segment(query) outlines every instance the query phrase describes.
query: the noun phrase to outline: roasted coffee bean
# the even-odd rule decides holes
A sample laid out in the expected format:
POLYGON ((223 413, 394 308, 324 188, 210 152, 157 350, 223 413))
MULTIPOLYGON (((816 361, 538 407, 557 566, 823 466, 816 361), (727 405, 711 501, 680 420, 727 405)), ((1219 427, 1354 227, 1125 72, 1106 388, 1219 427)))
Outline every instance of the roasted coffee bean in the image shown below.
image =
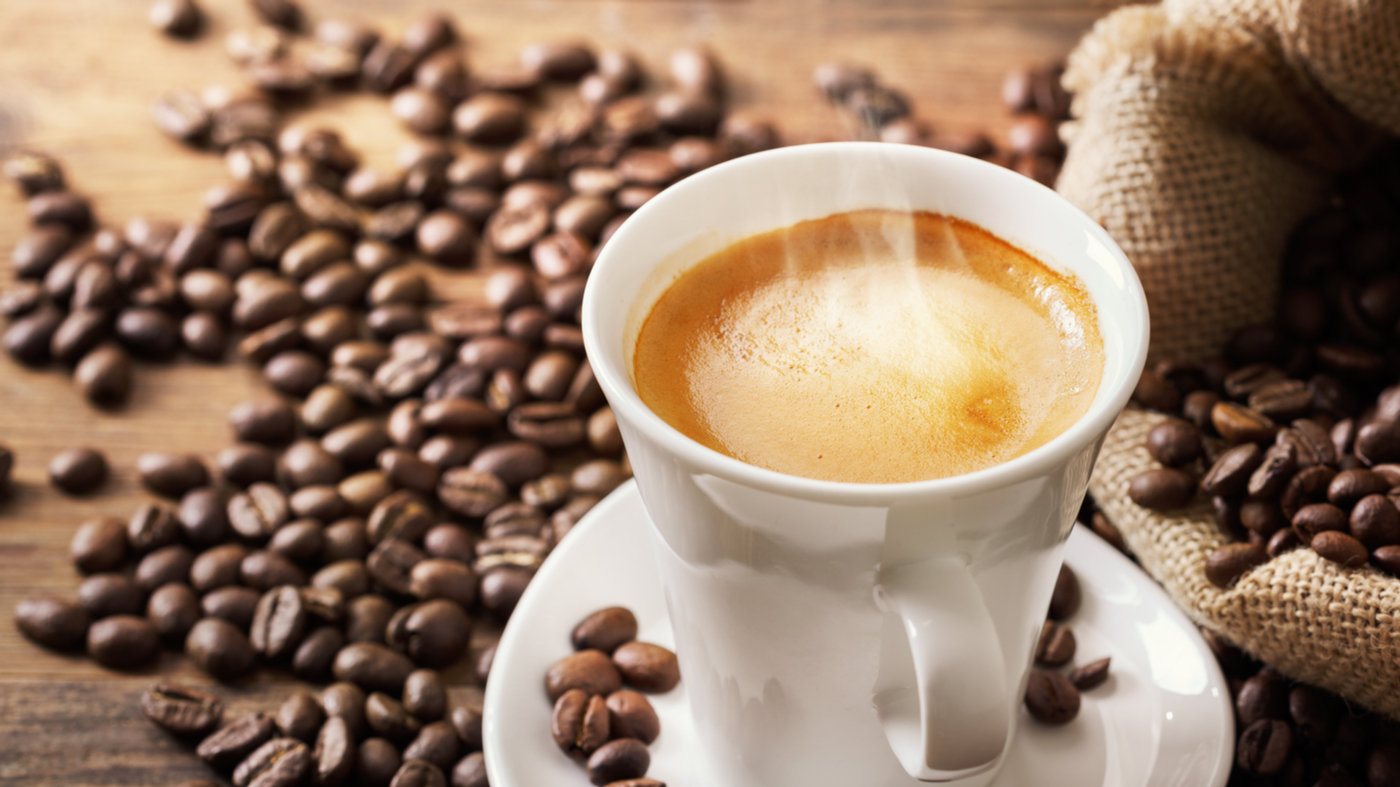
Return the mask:
POLYGON ((1226 588, 1233 584, 1239 577, 1252 568, 1267 562, 1269 556, 1262 545, 1247 542, 1226 544, 1213 552, 1206 559, 1205 571, 1206 577, 1215 587, 1226 588))
POLYGON ((1393 486, 1387 479, 1372 470, 1361 468, 1340 471, 1327 486, 1327 498, 1329 502, 1344 508, 1350 508, 1366 496, 1386 493, 1393 486))
POLYGON ((315 762, 313 779, 316 784, 328 787, 335 787, 346 781, 353 769, 355 760, 355 737, 345 718, 332 715, 321 727, 316 737, 313 753, 315 762))
POLYGON ((1212 408, 1211 415, 1212 423, 1219 434, 1232 444, 1249 443, 1266 443, 1273 440, 1278 427, 1266 416, 1242 405, 1232 402, 1219 402, 1212 408))
MULTIPOLYGON (((167 497, 178 498, 193 488, 206 485, 209 480, 208 470, 200 458, 194 454, 146 453, 137 458, 137 470, 143 484, 154 493, 167 497)), ((162 509, 152 507, 153 510, 169 514, 162 509)))
POLYGON ((461 744, 451 724, 445 721, 436 721, 425 725, 414 740, 404 749, 404 760, 420 760, 431 764, 439 770, 449 772, 458 760, 461 744))
POLYGON ((650 765, 650 755, 646 745, 637 739, 624 738, 611 741, 598 748, 587 760, 587 769, 590 782, 596 785, 607 785, 623 780, 643 777, 650 765))
POLYGON ((1337 474, 1337 470, 1324 466, 1314 466, 1300 471, 1289 482, 1280 498, 1280 503, 1284 516, 1291 520, 1301 508, 1309 504, 1325 501, 1328 487, 1337 474))
POLYGON ((1298 468, 1295 451, 1291 445, 1284 443, 1270 446, 1265 452, 1262 463, 1251 475, 1245 491, 1253 498, 1262 500, 1276 497, 1296 472, 1298 468))
POLYGON ((267 713, 255 712, 244 715, 224 726, 204 739, 196 749, 196 754, 209 766, 226 774, 271 738, 275 732, 275 723, 267 713))
POLYGON ((355 474, 342 481, 337 487, 337 491, 345 501, 350 513, 356 515, 369 514, 377 503, 392 493, 395 487, 386 474, 376 469, 355 474))
POLYGON ((280 707, 275 717, 275 723, 279 732, 284 736, 310 743, 315 741, 317 733, 326 717, 325 711, 313 695, 305 691, 296 691, 289 696, 280 707))
POLYGON ((128 538, 125 526, 121 521, 110 517, 101 517, 83 523, 76 531, 70 544, 70 558, 79 571, 85 574, 115 570, 123 564, 128 551, 128 538))
POLYGON ((444 435, 440 435, 427 439, 418 450, 419 458, 444 471, 451 468, 465 465, 478 451, 480 447, 479 441, 469 438, 458 438, 444 435))
POLYGON ((582 494, 605 496, 627 480, 628 475, 618 462, 605 459, 595 459, 584 463, 575 468, 570 477, 570 482, 575 491, 582 494))
POLYGON ((345 644, 344 636, 337 627, 323 626, 314 630, 304 638, 292 656, 291 663, 292 672, 300 679, 310 681, 321 681, 329 676, 332 663, 336 654, 345 644))
POLYGON ((168 358, 179 346, 179 327, 174 318, 161 308, 138 306, 122 310, 117 316, 114 327, 115 334, 125 347, 135 355, 155 359, 168 358))
POLYGON ((430 493, 436 488, 439 477, 438 469, 408 450, 397 448, 382 450, 377 458, 377 463, 383 471, 385 475, 394 485, 425 494, 430 493))
POLYGON ((622 689, 607 696, 606 703, 609 719, 610 736, 614 738, 634 738, 646 744, 651 744, 660 733, 660 720, 646 697, 632 690, 622 689))
POLYGON ((52 338, 64 319, 64 312, 53 306, 45 305, 12 322, 3 335, 3 344, 5 349, 13 358, 21 363, 31 365, 39 365, 49 360, 49 350, 52 338))
POLYGON ((1225 497, 1236 497, 1244 492, 1254 471, 1263 463, 1264 453, 1256 444, 1247 443, 1235 447, 1225 452, 1213 465, 1199 486, 1208 494, 1225 497))
POLYGON ((286 443, 294 436, 296 427, 296 410, 285 400, 278 398, 262 398, 242 403, 230 411, 229 422, 238 441, 274 446, 286 443))
POLYGON ((215 696, 196 688, 178 684, 162 682, 154 685, 141 695, 140 703, 143 712, 149 720, 172 734, 183 737, 207 735, 219 725, 223 715, 223 703, 215 696))
POLYGON ((277 530, 268 541, 267 546, 268 551, 278 554, 294 562, 305 563, 323 554, 325 543, 324 530, 318 520, 308 518, 296 520, 285 525, 277 530))
POLYGON ((501 622, 509 618, 524 591, 533 577, 534 568, 527 568, 507 563, 483 570, 479 591, 480 604, 501 622))
POLYGON ((306 626, 306 608, 296 587, 284 585, 267 591, 259 601, 250 629, 250 640, 255 650, 269 660, 275 661, 291 656, 304 637, 306 626))
POLYGON ((453 397, 427 403, 419 411, 418 416, 424 426, 435 431, 453 435, 465 435, 491 428, 497 424, 498 417, 482 403, 474 399, 453 397))
POLYGON ((83 447, 64 450, 51 459, 47 467, 49 482, 68 494, 82 494, 92 491, 106 479, 108 471, 105 456, 95 449, 83 447))
POLYGON ((1400 424, 1383 421, 1374 421, 1364 425, 1357 431, 1355 439, 1355 454, 1363 460, 1373 465, 1400 460, 1400 424))
POLYGON ((1289 524, 1284 518, 1281 510, 1277 503, 1267 500, 1248 499, 1239 505, 1239 518, 1240 524, 1249 530, 1262 536, 1268 537, 1289 524))
POLYGON ((638 623, 634 615, 629 609, 622 607, 610 607, 592 613, 577 625, 571 634, 571 643, 576 650, 582 651, 591 649, 610 654, 621 644, 635 639, 638 631, 638 623))
MULTIPOLYGON (((548 459, 543 449, 536 445, 526 442, 506 442, 489 446, 476 454, 469 465, 470 469, 479 473, 486 473, 494 476, 509 487, 517 487, 525 482, 543 475, 548 470, 548 459)), ((448 474, 443 475, 443 484, 447 484, 448 474)), ((442 496, 442 483, 438 494, 442 496)))
POLYGON ((1261 719, 1248 726, 1240 735, 1236 756, 1236 763, 1238 767, 1251 773, 1262 775, 1273 775, 1282 770, 1289 757, 1292 744, 1292 731, 1286 722, 1272 719, 1261 719))
POLYGON ((158 633, 154 626, 144 618, 127 615, 116 615, 93 623, 87 628, 87 654, 100 664, 113 669, 128 670, 143 667, 154 662, 159 657, 160 641, 158 633))
POLYGON ((1223 379, 1223 387, 1227 396, 1238 401, 1244 401, 1257 391, 1267 386, 1286 380, 1287 376, 1281 369, 1266 363, 1253 363, 1233 370, 1223 379))
POLYGON ((1032 717, 1043 723, 1057 725, 1066 724, 1077 716, 1081 704, 1079 692, 1066 676, 1060 673, 1036 670, 1032 670, 1028 680, 1025 696, 1025 704, 1032 717))
POLYGON ((438 767, 426 761, 414 759, 410 759, 406 757, 402 765, 390 783, 390 787, 447 787, 446 777, 438 767))
POLYGON ((432 722, 440 720, 446 716, 448 699, 446 687, 439 673, 430 669, 419 669, 410 674, 405 682, 402 698, 404 708, 415 717, 425 722, 432 722))
POLYGON ((587 757, 610 739, 610 716, 604 697, 597 695, 589 695, 581 689, 571 689, 560 696, 554 707, 551 725, 551 731, 555 741, 561 750, 572 757, 587 757))
POLYGON ((306 352, 293 350, 286 350, 275 355, 266 362, 263 371, 264 376, 273 389, 285 394, 296 397, 304 397, 319 384, 325 375, 325 364, 316 356, 306 352))
POLYGON ((1400 512, 1389 498, 1379 494, 1371 494, 1357 502, 1350 515, 1350 534, 1368 549, 1372 550, 1385 545, 1400 544, 1400 512))
POLYGON ((1109 676, 1110 658, 1104 658, 1071 670, 1067 677, 1072 685, 1081 692, 1090 690, 1103 684, 1109 676))
POLYGON ((1073 658, 1076 648, 1076 642, 1072 631, 1069 627, 1060 625, 1048 619, 1044 624, 1035 651, 1035 662, 1043 666, 1058 667, 1068 663, 1073 658))
POLYGON ((479 684, 483 686, 487 684, 489 676, 494 660, 498 642, 492 644, 481 650, 477 657, 475 664, 475 674, 479 684))
POLYGON ((381 644, 372 642, 352 642, 337 654, 332 669, 334 677, 340 681, 349 681, 369 691, 400 693, 407 677, 416 667, 408 657, 381 644))
POLYGON ((1063 621, 1075 614, 1079 608, 1082 596, 1080 585, 1076 575, 1067 565, 1062 565, 1057 576, 1047 615, 1051 620, 1063 621))
POLYGON ((42 305, 44 297, 44 291, 41 285, 35 282, 22 280, 13 282, 4 290, 0 292, 0 315, 13 319, 29 314, 42 305))
POLYGON ((125 350, 115 343, 108 342, 100 345, 86 355, 75 367, 73 378, 86 399, 95 405, 103 407, 116 405, 125 401, 129 393, 131 384, 131 361, 125 350))
POLYGON ((327 383, 314 389, 308 396, 301 408, 301 420, 304 427, 311 433, 320 434, 348 422, 356 415, 356 404, 342 389, 327 383))
POLYGON ((422 727, 422 723, 406 711, 398 701, 381 692, 372 692, 367 699, 365 709, 367 723, 374 733, 398 744, 402 745, 413 739, 422 727))
POLYGON ((287 499, 275 485, 263 482, 258 482, 250 485, 246 491, 233 496, 228 503, 228 519, 232 527, 239 535, 252 540, 263 540, 276 531, 287 519, 289 514, 287 499))
POLYGON ((162 585, 172 582, 187 582, 194 555, 189 549, 181 545, 172 545, 153 551, 145 556, 137 565, 134 575, 134 580, 145 592, 151 592, 162 585))
POLYGON ((49 354, 56 361, 66 364, 74 363, 96 346, 107 335, 109 318, 105 310, 89 308, 78 308, 69 313, 53 334, 50 345, 49 354))
MULTIPOLYGON (((523 484, 520 492, 523 503, 531 509, 531 514, 535 517, 542 517, 544 511, 551 511, 565 504, 572 492, 568 477, 559 473, 551 473, 523 484)), ((533 534, 538 534, 537 528, 533 534)))
POLYGON ((294 515, 304 518, 309 518, 324 521, 334 520, 344 515, 347 510, 347 504, 339 495, 336 487, 328 485, 312 485, 301 488, 290 496, 289 504, 294 515))
POLYGON ((1291 527, 1286 527, 1279 530, 1270 536, 1266 548, 1266 552, 1271 557, 1275 557, 1302 545, 1296 533, 1291 527))
POLYGON ((76 233, 63 224, 51 224, 34 227, 16 241, 11 253, 11 261, 17 277, 24 278, 42 278, 60 257, 73 247, 76 233))
POLYGON ((257 590, 266 591, 282 585, 302 586, 306 584, 306 575, 299 567, 279 554, 263 550, 258 550, 249 553, 240 564, 240 579, 242 583, 257 590))
POLYGON ((1244 681, 1236 693, 1235 706, 1238 721, 1241 726, 1248 726, 1261 719, 1286 719, 1289 712, 1288 697, 1288 688, 1280 678, 1266 672, 1260 672, 1244 681))
POLYGON ((118 614, 139 615, 144 612, 146 605, 145 593, 128 577, 119 573, 100 573, 91 575, 80 584, 77 593, 77 602, 91 619, 100 619, 118 614))
POLYGON ((183 643, 189 630, 201 616, 200 601, 191 588, 183 583, 168 583, 157 588, 151 594, 146 607, 146 616, 164 641, 178 646, 183 643))
POLYGON ((205 594, 201 600, 201 610, 206 616, 223 619, 233 624, 242 631, 246 631, 251 624, 260 595, 250 588, 235 585, 218 588, 205 594))
POLYGON ((409 582, 413 567, 427 556, 408 542, 395 538, 386 538, 379 543, 366 559, 366 566, 371 576, 378 585, 399 596, 411 595, 409 582))
POLYGON ((451 781, 452 787, 487 787, 489 783, 485 767, 484 756, 479 750, 462 758, 454 767, 451 774, 451 781))
POLYGON ((504 502, 508 493, 504 482, 493 473, 461 467, 454 467, 442 472, 437 489, 438 496, 444 505, 457 513, 471 517, 481 517, 504 502))
POLYGON ((386 739, 376 737, 367 739, 359 744, 355 767, 356 783, 372 787, 388 787, 401 766, 401 758, 398 749, 386 739))
POLYGON ((342 462, 317 442, 309 440, 300 440, 287 447, 279 461, 279 477, 283 477, 291 487, 298 489, 303 487, 317 485, 332 485, 339 482, 345 476, 342 462))
POLYGON ((62 168, 58 161, 46 154, 33 151, 17 151, 9 155, 4 164, 4 175, 15 182, 24 196, 29 197, 44 191, 61 190, 64 186, 64 178, 62 168))
POLYGON ((1201 455, 1202 445, 1199 430, 1185 421, 1169 420, 1155 426, 1147 435, 1147 449, 1154 459, 1169 467, 1178 467, 1188 464, 1201 455))
MULTIPOLYGON (((432 599, 413 606, 404 620, 402 630, 406 652, 419 664, 431 668, 444 668, 456 662, 465 654, 470 641, 471 619, 459 604, 445 599, 432 599)), ((395 628, 391 622, 390 629, 395 628)))
POLYGON ((351 263, 347 261, 334 263, 318 271, 303 282, 301 291, 304 299, 312 308, 323 308, 334 306, 348 306, 358 303, 363 296, 369 284, 368 276, 351 263))
POLYGON ((1292 525, 1302 543, 1309 544, 1320 533, 1326 531, 1346 531, 1349 525, 1347 513, 1341 509, 1328 503, 1319 503, 1305 506, 1298 510, 1291 520, 1292 525))
POLYGON ((321 558, 322 564, 328 564, 343 560, 362 560, 370 552, 364 521, 357 518, 349 518, 334 522, 325 529, 323 551, 321 558))
POLYGON ((462 750, 466 752, 479 752, 482 747, 482 716, 481 709, 469 706, 460 705, 453 708, 450 715, 450 721, 462 745, 462 750))
POLYGON ((444 598, 454 602, 465 608, 470 607, 475 599, 477 590, 477 577, 468 566, 453 560, 431 558, 422 561, 413 566, 409 579, 409 589, 412 594, 421 600, 444 598))
POLYGON ((376 454, 391 444, 390 438, 384 426, 375 419, 359 419, 335 428, 323 437, 320 444, 324 450, 348 467, 364 467, 372 464, 376 454))
POLYGON ((1348 533, 1336 530, 1318 532, 1307 544, 1320 556, 1348 568, 1364 566, 1368 558, 1367 549, 1362 543, 1348 533))
POLYGON ((186 493, 182 498, 178 514, 178 518, 186 539, 198 546, 214 544, 225 540, 230 530, 226 510, 226 505, 218 489, 211 487, 202 487, 186 493))
POLYGON ((1322 742, 1330 740, 1335 729, 1340 704, 1334 696, 1312 686, 1297 683, 1288 693, 1288 710, 1297 734, 1308 740, 1322 742))
POLYGON ((47 648, 57 650, 70 650, 80 648, 86 642, 91 621, 87 613, 78 604, 47 597, 39 597, 21 600, 15 607, 14 618, 16 626, 23 635, 35 643, 47 648))
POLYGON ((581 689, 590 695, 599 694, 606 696, 621 688, 622 674, 609 656, 601 651, 583 650, 562 659, 552 665, 546 675, 546 689, 551 701, 556 701, 569 689, 581 689))
POLYGON ((364 691, 355 684, 347 682, 338 682, 327 686, 319 695, 320 702, 329 718, 342 718, 352 735, 356 739, 363 737, 367 730, 367 725, 364 714, 366 695, 364 691))
POLYGON ((500 93, 482 92, 459 105, 452 114, 452 122, 455 132, 470 142, 486 144, 502 144, 512 142, 525 131, 527 117, 525 104, 516 97, 500 93))
POLYGON ((564 448, 580 444, 586 439, 585 423, 572 406, 563 403, 549 402, 533 402, 520 405, 511 410, 507 418, 507 427, 512 435, 547 448, 564 448))
POLYGON ((338 590, 344 599, 352 599, 363 595, 369 591, 370 577, 363 561, 358 559, 344 559, 324 566, 311 577, 311 586, 317 588, 328 588, 338 590))
POLYGON ((302 783, 314 768, 314 760, 310 749, 302 742, 296 739, 274 737, 259 747, 235 768, 232 779, 235 787, 294 787, 302 783))
POLYGON ((374 594, 365 594, 352 599, 346 604, 345 621, 345 631, 348 642, 385 642, 386 627, 396 608, 394 604, 382 596, 374 594))

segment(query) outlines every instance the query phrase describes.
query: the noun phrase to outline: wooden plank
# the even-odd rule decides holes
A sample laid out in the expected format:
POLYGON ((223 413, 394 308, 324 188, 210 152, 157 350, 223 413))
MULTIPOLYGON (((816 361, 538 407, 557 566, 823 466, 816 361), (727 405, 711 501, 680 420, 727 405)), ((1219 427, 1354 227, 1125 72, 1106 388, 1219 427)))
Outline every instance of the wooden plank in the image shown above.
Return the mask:
MULTIPOLYGON (((135 479, 135 458, 145 450, 193 451, 209 459, 230 441, 224 418, 230 407, 264 389, 255 370, 239 365, 214 366, 188 361, 139 366, 130 406, 111 413, 89 409, 59 369, 28 370, 0 356, 0 441, 14 449, 19 459, 11 492, 0 500, 0 782, 11 785, 171 784, 205 774, 188 750, 142 720, 135 698, 158 674, 200 679, 183 658, 167 653, 158 668, 136 675, 117 675, 80 658, 46 653, 19 637, 8 620, 17 600, 40 592, 71 596, 79 580, 67 561, 67 546, 76 523, 98 514, 125 517, 147 497, 135 479), (100 446, 112 464, 114 474, 97 495, 71 499, 46 485, 44 465, 59 450, 79 443, 100 446)), ((538 39, 579 38, 635 51, 664 85, 666 57, 679 44, 706 43, 721 57, 729 76, 733 106, 766 112, 794 142, 848 135, 848 121, 821 100, 810 83, 811 70, 826 60, 847 60, 873 66, 887 84, 907 91, 919 116, 949 130, 1005 127, 998 87, 1007 68, 1061 57, 1112 3, 1090 0, 787 0, 704 2, 667 0, 460 0, 451 4, 474 68, 511 63, 522 45, 538 39)), ((239 72, 222 51, 225 35, 254 22, 245 0, 199 0, 210 20, 204 36, 194 43, 165 40, 148 28, 145 0, 20 0, 0 4, 0 151, 26 145, 60 156, 74 188, 93 197, 99 218, 111 226, 143 214, 179 220, 199 218, 199 195, 225 176, 219 158, 165 140, 152 126, 147 108, 166 88, 239 83, 239 72)), ((378 96, 336 96, 298 118, 334 126, 375 166, 390 166, 395 149, 408 138, 378 96)), ((335 13, 374 23, 392 35, 442 4, 420 0, 349 0, 306 4, 313 19, 335 13)), ((226 691, 234 711, 274 707, 293 685, 271 672, 226 691)), ((26 229, 22 201, 11 187, 0 188, 0 254, 5 254, 26 229)), ((449 672, 466 701, 480 701, 463 664, 449 672)), ((478 276, 455 273, 448 288, 461 293, 479 287, 478 276)), ((8 267, 0 265, 0 287, 13 280, 8 267)))

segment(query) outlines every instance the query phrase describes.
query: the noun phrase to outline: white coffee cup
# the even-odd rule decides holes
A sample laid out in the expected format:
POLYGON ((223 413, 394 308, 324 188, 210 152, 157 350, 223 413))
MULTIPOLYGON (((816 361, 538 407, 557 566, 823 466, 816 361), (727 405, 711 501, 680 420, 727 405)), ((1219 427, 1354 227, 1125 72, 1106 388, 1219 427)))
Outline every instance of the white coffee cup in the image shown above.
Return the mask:
POLYGON ((653 530, 683 677, 712 772, 698 782, 733 787, 875 787, 933 781, 982 786, 994 778, 1011 740, 1035 645, 1070 532, 1102 439, 1134 388, 1144 363, 1148 336, 1147 308, 1139 281, 1125 256, 1098 224, 1048 188, 988 162, 922 147, 874 143, 831 143, 783 148, 737 159, 684 179, 644 205, 608 240, 590 276, 581 312, 588 358, 616 416, 653 530), (704 447, 668 425, 641 403, 632 381, 632 356, 639 328, 658 297, 685 268, 747 236, 828 215, 869 207, 940 212, 970 221, 1084 282, 1097 309, 1105 363, 1099 389, 1087 413, 1051 442, 1001 465, 955 477, 901 484, 855 484, 812 480, 757 468, 704 447))

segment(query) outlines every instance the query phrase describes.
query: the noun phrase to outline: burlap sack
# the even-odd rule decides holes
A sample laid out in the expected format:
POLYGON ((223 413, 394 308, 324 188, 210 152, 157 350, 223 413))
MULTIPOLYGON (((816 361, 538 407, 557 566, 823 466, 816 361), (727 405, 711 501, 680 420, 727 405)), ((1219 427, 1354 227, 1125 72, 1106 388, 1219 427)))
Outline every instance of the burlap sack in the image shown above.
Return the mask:
MULTIPOLYGON (((1238 327, 1272 319, 1284 243, 1297 222, 1320 203, 1335 173, 1362 160, 1385 134, 1400 134, 1400 0, 1167 0, 1161 5, 1124 7, 1102 20, 1071 56, 1064 84, 1075 93, 1074 122, 1063 130, 1071 147, 1057 188, 1107 228, 1135 264, 1146 290, 1153 325, 1149 361, 1202 359, 1218 354, 1238 327)), ((1225 591, 1205 579, 1204 558, 1226 540, 1207 507, 1165 516, 1139 508, 1126 497, 1130 479, 1155 464, 1142 446, 1146 431, 1162 417, 1132 410, 1121 415, 1103 449, 1089 489, 1144 566, 1191 616, 1295 679, 1321 686, 1369 708, 1400 719, 1400 581, 1369 568, 1345 570, 1301 549, 1256 568, 1225 591)))

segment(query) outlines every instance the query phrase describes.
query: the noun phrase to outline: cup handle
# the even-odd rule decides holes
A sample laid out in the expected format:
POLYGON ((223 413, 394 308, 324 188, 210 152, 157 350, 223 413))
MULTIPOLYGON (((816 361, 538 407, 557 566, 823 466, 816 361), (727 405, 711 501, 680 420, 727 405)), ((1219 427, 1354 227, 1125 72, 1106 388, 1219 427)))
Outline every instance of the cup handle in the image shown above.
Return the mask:
POLYGON ((925 781, 946 781, 974 776, 995 767, 1011 732, 1005 664, 1000 642, 986 604, 964 558, 953 554, 882 569, 877 593, 886 613, 886 627, 881 645, 881 663, 874 694, 876 709, 892 749, 910 776, 925 781))

